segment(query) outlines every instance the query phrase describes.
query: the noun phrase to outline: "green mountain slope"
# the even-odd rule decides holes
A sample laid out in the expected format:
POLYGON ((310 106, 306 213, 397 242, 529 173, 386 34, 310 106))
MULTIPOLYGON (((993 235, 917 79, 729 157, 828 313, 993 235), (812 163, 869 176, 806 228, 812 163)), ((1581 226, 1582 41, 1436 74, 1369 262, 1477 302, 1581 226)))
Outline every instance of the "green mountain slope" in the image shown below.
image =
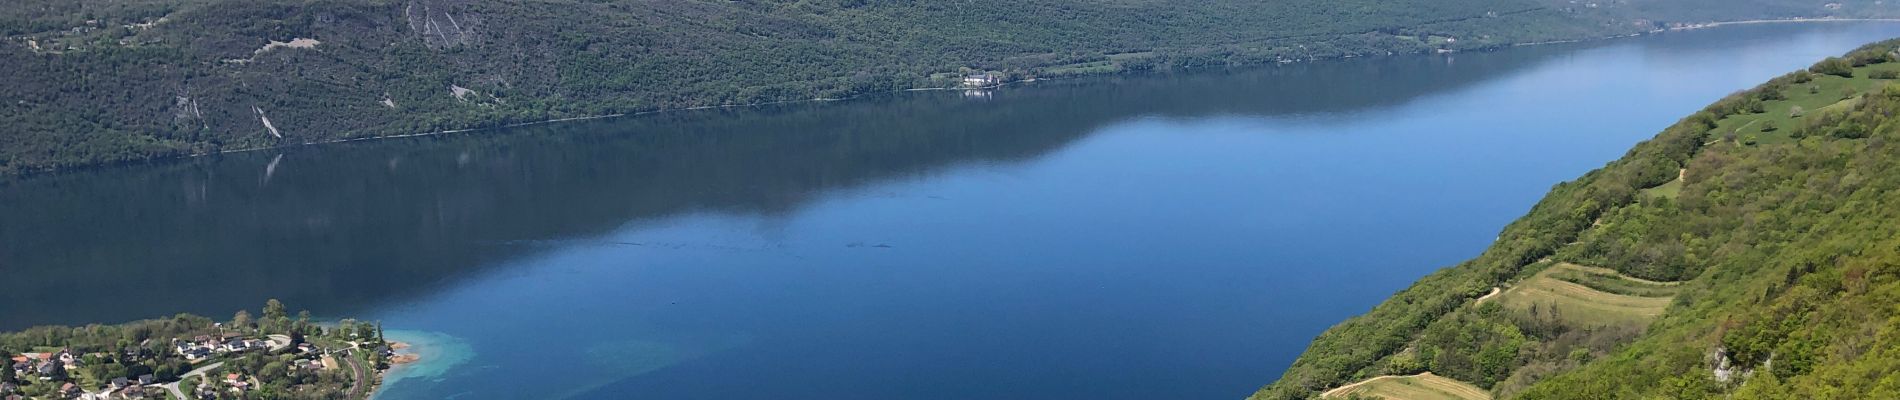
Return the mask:
POLYGON ((1497 243, 1477 258, 1426 277, 1369 312, 1326 331, 1279 381, 1254 394, 1259 399, 1311 398, 1326 390, 1380 375, 1408 375, 1427 371, 1484 388, 1499 398, 1560 399, 1653 398, 1694 399, 1900 399, 1900 223, 1900 117, 1900 40, 1874 44, 1723 100, 1669 128, 1603 168, 1555 187, 1528 215, 1505 228, 1497 243))
POLYGON ((1589 3, 1560 0, 1220 0, 1196 1, 1131 0, 676 0, 19 0, 0 3, 0 69, 8 72, 0 90, 0 174, 173 156, 653 110, 842 97, 860 93, 955 85, 964 72, 990 71, 1021 78, 1493 47, 1506 44, 1633 34, 1685 23, 1759 18, 1900 16, 1897 6, 1873 0, 1635 0, 1589 3))

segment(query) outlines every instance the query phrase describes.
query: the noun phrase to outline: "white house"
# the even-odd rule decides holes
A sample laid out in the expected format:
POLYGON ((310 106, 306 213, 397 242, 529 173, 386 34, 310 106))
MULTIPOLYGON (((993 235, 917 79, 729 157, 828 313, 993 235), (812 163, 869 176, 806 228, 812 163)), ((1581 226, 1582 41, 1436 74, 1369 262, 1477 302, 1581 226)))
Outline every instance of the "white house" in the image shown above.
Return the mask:
POLYGON ((975 74, 966 76, 963 81, 965 86, 978 87, 982 87, 994 85, 1000 82, 1000 78, 988 73, 984 73, 982 74, 975 74))

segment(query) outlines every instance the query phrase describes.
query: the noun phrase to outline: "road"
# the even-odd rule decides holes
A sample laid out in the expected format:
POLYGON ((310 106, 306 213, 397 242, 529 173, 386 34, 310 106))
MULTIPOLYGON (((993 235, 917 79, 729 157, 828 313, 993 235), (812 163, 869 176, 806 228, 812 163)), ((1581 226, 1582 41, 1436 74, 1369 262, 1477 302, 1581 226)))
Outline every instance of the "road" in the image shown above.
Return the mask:
MULTIPOLYGON (((183 380, 202 375, 223 366, 225 362, 216 362, 193 370, 180 376, 180 381, 157 385, 170 392, 179 399, 191 399, 182 392, 180 385, 183 380)), ((289 347, 291 342, 290 337, 285 335, 267 335, 270 346, 270 351, 277 352, 289 347)), ((364 373, 354 359, 345 357, 355 371, 357 378, 351 391, 353 398, 361 398, 359 392, 364 373)))
POLYGON ((291 338, 286 335, 267 335, 268 342, 270 343, 270 351, 275 352, 280 351, 290 346, 291 342, 291 338))
POLYGON ((179 381, 159 385, 170 392, 179 399, 190 399, 180 390, 180 383, 186 379, 190 379, 194 377, 203 375, 208 372, 224 366, 224 362, 216 362, 193 370, 181 375, 179 381))
POLYGON ((365 387, 364 383, 368 375, 361 363, 354 356, 354 352, 346 350, 341 353, 343 361, 348 364, 354 375, 351 386, 349 399, 368 399, 364 391, 365 387))

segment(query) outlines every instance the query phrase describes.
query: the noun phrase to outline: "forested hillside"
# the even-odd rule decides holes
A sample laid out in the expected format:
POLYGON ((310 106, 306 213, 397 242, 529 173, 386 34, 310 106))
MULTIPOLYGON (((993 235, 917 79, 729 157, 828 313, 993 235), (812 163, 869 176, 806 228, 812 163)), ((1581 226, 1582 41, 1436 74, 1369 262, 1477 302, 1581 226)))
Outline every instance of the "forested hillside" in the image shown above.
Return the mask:
POLYGON ((1727 98, 1687 118, 1603 168, 1557 186, 1528 215, 1506 227, 1495 244, 1478 258, 1428 276, 1370 311, 1326 331, 1279 381, 1255 394, 1258 399, 1312 398, 1337 387, 1328 397, 1377 396, 1384 390, 1405 390, 1394 379, 1428 382, 1442 376, 1486 390, 1489 397, 1541 399, 1900 399, 1900 253, 1900 152, 1900 69, 1900 41, 1876 43, 1727 98), (1375 376, 1426 374, 1380 380, 1369 385, 1346 386, 1375 376))
POLYGON ((0 69, 8 72, 0 91, 0 173, 38 171, 110 162, 652 110, 843 97, 859 93, 955 85, 961 74, 986 70, 1014 79, 1431 51, 1480 49, 1509 44, 1639 33, 1686 23, 1760 18, 1892 16, 1894 6, 1875 1, 1777 0, 1646 0, 1586 3, 1557 0, 1218 0, 1204 1, 1110 0, 803 1, 409 0, 19 0, 0 3, 0 69))

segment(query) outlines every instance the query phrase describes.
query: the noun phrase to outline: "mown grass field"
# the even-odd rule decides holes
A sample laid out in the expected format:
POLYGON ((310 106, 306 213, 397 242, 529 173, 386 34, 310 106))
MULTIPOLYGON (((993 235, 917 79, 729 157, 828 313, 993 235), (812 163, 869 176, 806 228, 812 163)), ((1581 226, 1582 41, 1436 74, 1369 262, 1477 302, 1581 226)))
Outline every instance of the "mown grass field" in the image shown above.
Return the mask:
POLYGON ((1397 400, 1488 400, 1492 398, 1489 392, 1476 386, 1445 377, 1425 373, 1411 376, 1387 376, 1374 378, 1333 391, 1328 392, 1322 397, 1329 398, 1348 398, 1354 395, 1397 400))
POLYGON ((1646 196, 1674 199, 1678 197, 1684 184, 1683 174, 1679 172, 1677 179, 1671 180, 1670 182, 1654 187, 1643 189, 1640 191, 1646 196))
POLYGON ((1555 315, 1566 324, 1583 327, 1644 324, 1663 313, 1677 292, 1676 284, 1672 283, 1645 281, 1621 275, 1607 269, 1586 267, 1567 263, 1558 263, 1507 290, 1495 300, 1505 308, 1519 312, 1531 312, 1534 306, 1542 315, 1555 315))
POLYGON ((1859 95, 1900 80, 1872 78, 1873 73, 1881 71, 1900 71, 1900 63, 1884 63, 1855 68, 1852 78, 1816 74, 1813 81, 1789 87, 1782 92, 1786 99, 1765 101, 1763 113, 1746 113, 1729 116, 1719 121, 1715 130, 1717 140, 1725 139, 1732 133, 1736 141, 1745 144, 1768 144, 1789 143, 1795 141, 1788 133, 1805 124, 1808 117, 1832 110, 1849 108, 1859 95))

